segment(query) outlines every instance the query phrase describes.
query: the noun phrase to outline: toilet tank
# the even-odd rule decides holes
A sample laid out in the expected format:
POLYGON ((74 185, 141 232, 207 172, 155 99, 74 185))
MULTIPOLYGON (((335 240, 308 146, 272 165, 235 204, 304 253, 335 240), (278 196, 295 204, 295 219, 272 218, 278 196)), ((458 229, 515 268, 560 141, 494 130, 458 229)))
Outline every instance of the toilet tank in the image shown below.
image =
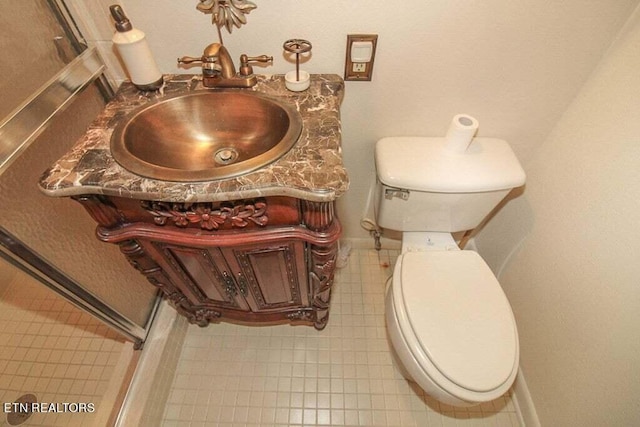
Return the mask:
POLYGON ((377 224, 384 228, 402 231, 426 231, 455 232, 474 229, 512 189, 524 185, 525 173, 507 141, 491 138, 474 138, 466 152, 458 153, 445 149, 446 138, 418 137, 390 137, 379 140, 376 145, 375 156, 377 182, 375 206, 377 224))

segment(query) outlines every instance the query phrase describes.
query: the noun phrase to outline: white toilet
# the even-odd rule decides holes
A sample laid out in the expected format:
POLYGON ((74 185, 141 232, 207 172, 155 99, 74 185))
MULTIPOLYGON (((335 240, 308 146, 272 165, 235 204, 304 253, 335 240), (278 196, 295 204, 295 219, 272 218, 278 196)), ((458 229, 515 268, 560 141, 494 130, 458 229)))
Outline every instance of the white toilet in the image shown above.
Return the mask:
POLYGON ((377 181, 376 219, 379 226, 388 229, 402 231, 402 252, 396 263, 392 280, 386 294, 386 321, 392 344, 408 379, 415 381, 425 392, 441 402, 457 406, 469 406, 495 399, 507 392, 515 379, 518 370, 519 348, 517 329, 510 305, 499 283, 485 262, 476 252, 459 249, 451 233, 474 229, 512 189, 524 185, 525 173, 508 144, 502 140, 490 138, 474 138, 466 151, 448 150, 446 138, 406 137, 389 137, 377 142, 375 154, 377 181))

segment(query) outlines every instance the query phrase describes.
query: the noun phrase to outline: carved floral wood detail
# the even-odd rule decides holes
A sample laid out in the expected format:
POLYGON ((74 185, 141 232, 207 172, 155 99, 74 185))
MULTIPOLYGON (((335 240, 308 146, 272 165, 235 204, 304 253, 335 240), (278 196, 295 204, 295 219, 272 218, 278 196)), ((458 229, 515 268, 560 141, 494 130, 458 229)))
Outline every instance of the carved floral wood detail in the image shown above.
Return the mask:
POLYGON ((154 217, 155 225, 164 226, 170 221, 177 227, 185 227, 193 223, 198 223, 200 228, 208 230, 217 230, 226 223, 230 223, 232 227, 245 228, 250 222, 263 227, 268 223, 267 204, 263 198, 252 201, 242 201, 234 204, 227 202, 217 204, 212 202, 198 203, 177 203, 146 201, 141 201, 141 206, 154 217))
POLYGON ((312 307, 315 313, 315 318, 314 325, 316 329, 321 330, 326 326, 328 319, 331 295, 331 290, 334 278, 335 264, 337 253, 337 243, 325 246, 311 245, 311 259, 310 282, 312 293, 312 307))

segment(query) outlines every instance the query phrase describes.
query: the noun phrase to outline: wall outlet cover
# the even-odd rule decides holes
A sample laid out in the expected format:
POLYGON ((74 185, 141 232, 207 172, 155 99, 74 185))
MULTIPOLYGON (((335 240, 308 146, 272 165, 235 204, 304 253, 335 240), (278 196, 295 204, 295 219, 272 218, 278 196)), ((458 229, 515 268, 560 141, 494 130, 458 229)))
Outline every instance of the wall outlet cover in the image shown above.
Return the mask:
POLYGON ((345 65, 344 81, 371 81, 377 44, 378 34, 356 34, 347 36, 347 41, 345 65), (370 56, 369 61, 361 61, 369 56, 370 49, 370 56), (366 57, 362 56, 366 53, 366 57))

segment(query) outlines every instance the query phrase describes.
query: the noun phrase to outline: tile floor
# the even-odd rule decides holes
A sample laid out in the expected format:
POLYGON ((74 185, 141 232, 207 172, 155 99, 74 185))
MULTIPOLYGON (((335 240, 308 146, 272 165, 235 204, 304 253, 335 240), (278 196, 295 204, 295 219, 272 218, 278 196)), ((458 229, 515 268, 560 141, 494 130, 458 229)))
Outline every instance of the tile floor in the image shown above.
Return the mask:
MULTIPOLYGON (((108 390, 114 390, 110 383, 126 342, 105 326, 67 302, 47 288, 19 270, 10 283, 4 283, 0 295, 0 403, 12 403, 22 394, 32 393, 38 398, 38 402, 57 403, 94 403, 96 409, 95 413, 46 413, 34 414, 21 426, 93 426, 96 419, 110 413, 113 402, 103 409, 103 399, 108 390)), ((9 425, 3 410, 0 414, 0 427, 9 425)))
POLYGON ((513 427, 521 425, 514 406, 509 396, 466 410, 438 403, 403 378, 393 364, 386 335, 384 319, 384 289, 399 251, 358 249, 353 251, 345 268, 338 270, 334 286, 330 319, 327 328, 320 332, 310 327, 296 326, 247 327, 229 324, 215 324, 202 328, 190 325, 164 414, 163 426, 265 426, 486 426, 513 427))

